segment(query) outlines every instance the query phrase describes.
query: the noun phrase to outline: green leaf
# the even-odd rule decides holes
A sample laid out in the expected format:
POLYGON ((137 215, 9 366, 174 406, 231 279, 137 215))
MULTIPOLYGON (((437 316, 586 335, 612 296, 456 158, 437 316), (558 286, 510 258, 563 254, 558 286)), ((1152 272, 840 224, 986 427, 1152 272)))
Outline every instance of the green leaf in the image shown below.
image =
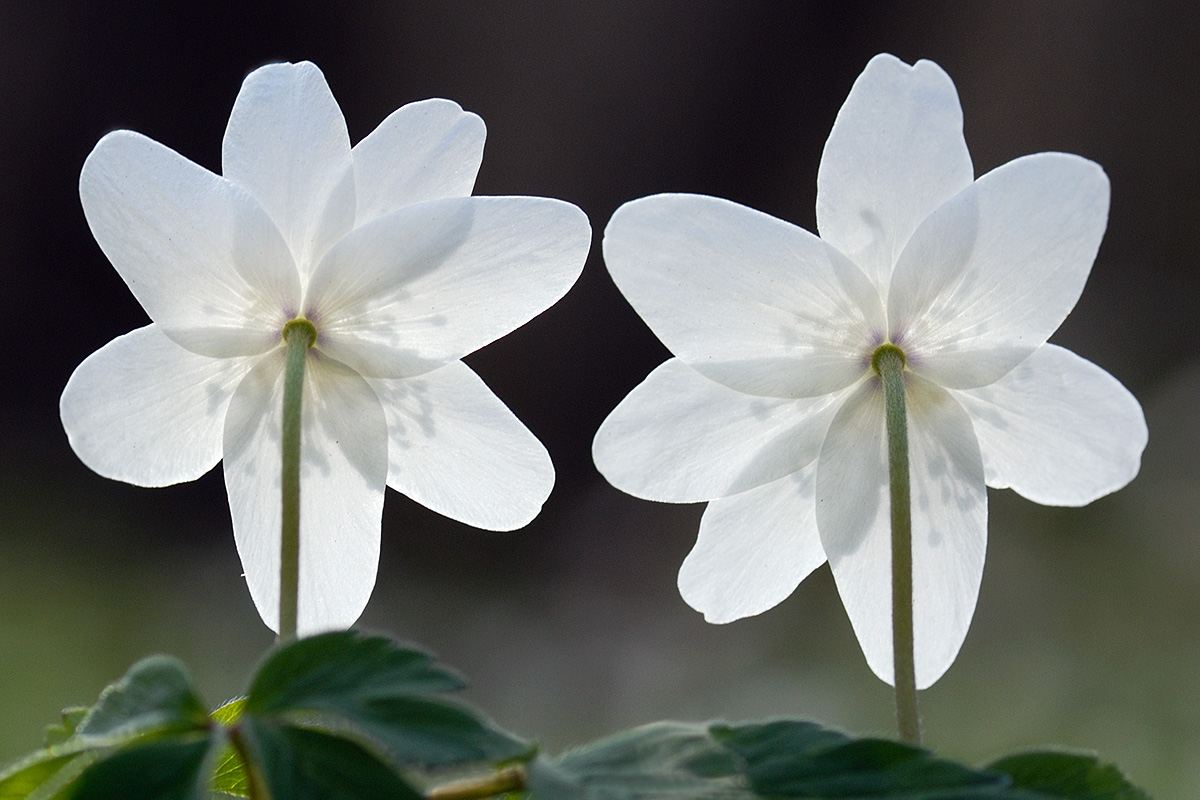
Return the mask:
POLYGON ((403 647, 388 638, 349 630, 328 633, 297 640, 274 651, 257 671, 246 701, 246 711, 258 714, 343 704, 348 701, 385 695, 421 695, 458 690, 465 686, 464 680, 456 673, 435 663, 431 654, 411 647, 403 647))
POLYGON ((246 697, 239 697, 228 702, 211 712, 211 718, 224 726, 229 727, 235 724, 241 718, 246 702, 246 697))
POLYGON ((210 785, 212 791, 236 797, 249 797, 249 784, 243 760, 233 747, 225 745, 218 756, 210 785))
POLYGON ((612 736, 552 760, 540 758, 528 765, 528 790, 535 800, 649 800, 653 798, 698 798, 796 800, 1149 800, 1145 794, 1133 788, 1115 768, 1097 763, 1093 757, 1058 753, 1039 753, 1003 759, 986 769, 974 769, 933 755, 929 751, 888 740, 854 738, 805 721, 779 720, 752 723, 696 725, 657 723, 612 736))
POLYGON ((92 765, 82 772, 69 796, 73 800, 188 800, 203 800, 207 795, 206 775, 202 768, 213 743, 213 736, 190 735, 156 740, 127 747, 92 765))
POLYGON ((471 709, 446 700, 427 697, 430 693, 462 688, 462 678, 434 662, 427 653, 401 646, 387 638, 348 631, 318 635, 291 643, 272 654, 255 676, 242 713, 261 719, 293 719, 317 713, 324 722, 348 726, 384 747, 397 761, 431 768, 472 761, 501 761, 529 753, 532 747, 495 727, 471 709))
POLYGON ((380 698, 339 709, 327 708, 380 744, 399 762, 433 768, 462 763, 483 761, 500 762, 532 753, 532 746, 497 729, 468 708, 447 701, 419 698, 394 697, 380 698))
POLYGON ((253 753, 272 797, 293 800, 376 800, 380 798, 399 800, 423 800, 423 795, 396 775, 388 765, 362 745, 328 732, 260 721, 248 716, 241 722, 239 730, 253 753))
POLYGON ((1006 757, 989 765, 991 769, 1011 777, 1014 789, 1022 789, 1035 793, 1034 797, 1059 798, 1066 800, 1149 800, 1147 794, 1131 785, 1120 771, 1113 765, 1101 764, 1094 755, 1061 752, 1037 752, 1006 757))
POLYGON ((122 679, 104 690, 95 706, 89 709, 72 708, 64 711, 61 723, 48 728, 45 736, 48 746, 0 772, 0 800, 19 800, 31 796, 44 800, 73 796, 84 776, 121 753, 120 748, 140 739, 207 731, 208 716, 192 689, 189 679, 180 662, 164 657, 151 657, 135 664, 122 679))
POLYGON ((89 707, 70 707, 62 710, 60 722, 46 727, 43 744, 47 747, 62 743, 74 735, 79 724, 89 711, 89 707))
POLYGON ((528 789, 537 800, 632 800, 643 798, 754 798, 739 774, 743 767, 740 759, 710 736, 707 726, 664 722, 641 727, 606 738, 566 754, 551 763, 540 758, 529 765, 528 789))
MULTIPOLYGON (((239 797, 249 797, 248 781, 243 760, 233 747, 227 743, 222 748, 217 758, 210 787, 212 791, 239 797)), ((213 720, 227 727, 231 727, 240 720, 247 699, 243 697, 232 700, 210 713, 213 720)))
POLYGON ((38 751, 0 771, 0 800, 22 800, 38 790, 47 799, 59 796, 59 792, 73 780, 86 767, 98 759, 102 748, 93 742, 76 740, 69 743, 54 746, 38 751))
POLYGON ((787 798, 913 798, 1006 797, 1003 791, 1009 782, 1005 776, 975 770, 937 757, 925 750, 887 740, 857 739, 826 730, 812 723, 785 720, 772 722, 712 726, 712 732, 715 738, 744 759, 749 783, 757 795, 787 798))
POLYGON ((80 722, 75 735, 90 737, 130 737, 153 731, 182 731, 207 728, 209 721, 207 711, 197 696, 182 664, 175 659, 163 656, 151 656, 135 664, 121 680, 105 689, 97 703, 80 722))

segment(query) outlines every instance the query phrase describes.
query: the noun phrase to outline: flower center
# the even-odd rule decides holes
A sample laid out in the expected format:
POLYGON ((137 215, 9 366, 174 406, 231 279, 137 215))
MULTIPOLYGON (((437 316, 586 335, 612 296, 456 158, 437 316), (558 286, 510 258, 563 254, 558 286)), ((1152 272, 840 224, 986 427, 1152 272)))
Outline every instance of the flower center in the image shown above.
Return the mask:
POLYGON ((875 373, 882 376, 886 368, 902 371, 906 364, 906 357, 904 351, 894 344, 888 342, 878 346, 871 357, 871 366, 875 373))
POLYGON ((307 340, 306 349, 310 349, 315 345, 317 338, 317 332, 315 326, 307 319, 303 317, 298 317, 291 320, 284 325, 281 333, 283 341, 287 343, 295 336, 306 336, 307 340))

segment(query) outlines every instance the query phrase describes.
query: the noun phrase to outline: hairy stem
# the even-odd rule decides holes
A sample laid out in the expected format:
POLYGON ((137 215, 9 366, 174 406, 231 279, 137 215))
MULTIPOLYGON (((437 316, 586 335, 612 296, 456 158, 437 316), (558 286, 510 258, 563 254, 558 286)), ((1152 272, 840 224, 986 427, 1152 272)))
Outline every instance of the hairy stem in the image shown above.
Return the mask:
POLYGON ((905 356, 898 347, 889 344, 879 347, 873 359, 873 365, 881 377, 884 385, 890 493, 892 561, 892 593, 894 680, 897 721, 900 737, 903 742, 920 745, 921 736, 915 676, 914 647, 911 503, 904 374, 905 356))
POLYGON ((282 435, 282 462, 281 479, 282 493, 279 616, 278 639, 282 641, 295 639, 297 630, 299 578, 301 415, 304 374, 308 351, 314 342, 316 333, 311 323, 303 319, 295 319, 285 326, 283 336, 286 346, 286 364, 284 380, 282 435))

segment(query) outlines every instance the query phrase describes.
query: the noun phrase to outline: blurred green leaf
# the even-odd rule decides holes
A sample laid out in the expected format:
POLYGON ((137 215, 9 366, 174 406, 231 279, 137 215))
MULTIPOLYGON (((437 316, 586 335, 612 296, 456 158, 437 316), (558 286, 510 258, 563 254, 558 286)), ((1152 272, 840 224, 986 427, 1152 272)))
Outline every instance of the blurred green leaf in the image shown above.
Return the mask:
POLYGON ((968 796, 990 797, 984 789, 1004 789, 1010 781, 1004 776, 979 771, 936 757, 928 751, 887 740, 873 739, 855 739, 808 722, 784 720, 765 723, 712 726, 713 737, 744 759, 749 783, 757 795, 793 798, 947 798, 964 796, 963 790, 971 790, 968 796))
POLYGON ((66 709, 60 723, 47 729, 46 740, 49 746, 0 772, 0 800, 16 800, 37 792, 39 797, 51 798, 73 793, 81 776, 103 764, 107 753, 146 735, 207 729, 208 717, 195 695, 185 671, 177 661, 163 657, 151 657, 135 664, 121 680, 105 689, 95 706, 89 709, 66 709))
POLYGON ((242 712, 258 719, 282 718, 293 719, 315 714, 334 726, 345 724, 385 748, 399 762, 431 768, 472 761, 502 761, 530 752, 531 746, 497 728, 471 709, 448 701, 424 696, 430 693, 457 689, 465 685, 458 675, 435 663, 427 653, 399 645, 388 638, 347 631, 300 639, 271 654, 255 677, 242 712))
POLYGON ((247 716, 239 725, 240 733, 253 753, 272 797, 290 800, 377 800, 384 798, 399 800, 423 800, 423 795, 405 782, 382 760, 362 745, 328 732, 261 721, 247 716))
POLYGON ((192 735, 159 739, 125 748, 90 766, 79 776, 69 797, 73 800, 203 800, 207 797, 207 777, 202 768, 212 747, 214 735, 192 735))
POLYGON ((430 654, 412 647, 405 647, 387 638, 350 630, 327 633, 297 640, 274 651, 258 670, 246 699, 245 710, 259 715, 301 709, 340 707, 347 703, 381 696, 420 695, 458 690, 465 686, 464 680, 456 673, 436 663, 430 654))
POLYGON ((46 748, 0 771, 0 800, 202 800, 210 790, 244 798, 254 794, 289 800, 419 799, 424 797, 395 766, 403 763, 428 770, 460 763, 517 759, 528 763, 439 787, 431 796, 461 800, 523 790, 537 800, 1072 800, 1149 800, 1116 769, 1089 755, 1049 752, 1015 755, 978 770, 890 740, 851 737, 808 722, 789 720, 702 724, 656 723, 614 735, 552 759, 532 757, 533 747, 498 729, 471 708, 433 695, 462 688, 463 680, 425 653, 381 637, 346 631, 295 641, 271 653, 258 672, 247 695, 206 713, 181 663, 159 655, 137 663, 89 709, 66 709, 61 722, 46 729, 46 748))
POLYGON ((462 763, 484 761, 499 762, 519 757, 532 751, 532 746, 497 729, 472 710, 446 701, 418 698, 379 698, 342 709, 338 714, 350 724, 378 742, 399 762, 433 768, 462 763))
POLYGON ((182 664, 175 659, 163 656, 151 656, 135 664, 121 680, 105 689, 97 703, 80 722, 75 735, 90 737, 134 736, 151 731, 202 729, 208 727, 209 717, 203 704, 197 696, 182 664))
POLYGON ((1131 787, 1115 768, 1098 764, 1094 758, 1057 753, 1042 753, 1005 759, 986 769, 975 769, 935 756, 928 751, 888 740, 854 738, 805 721, 779 720, 735 724, 687 725, 661 722, 610 737, 554 759, 539 758, 528 766, 527 789, 535 800, 649 800, 655 798, 700 798, 794 800, 1149 800, 1145 794, 1131 787))
POLYGON ((46 727, 43 744, 47 747, 62 743, 74 735, 77 727, 90 709, 86 707, 70 707, 62 710, 60 722, 46 727))
POLYGON ((0 800, 20 800, 39 790, 46 799, 58 797, 61 789, 66 786, 85 768, 98 759, 102 748, 96 743, 77 740, 71 743, 57 745, 38 751, 0 771, 0 800))
POLYGON ((637 728, 600 740, 550 761, 539 759, 529 765, 528 789, 539 800, 632 800, 639 798, 754 798, 740 774, 744 762, 714 739, 705 725, 663 722, 637 728))
POLYGON ((1035 752, 1006 757, 989 765, 989 769, 1011 776, 1014 787, 1032 792, 1036 797, 1061 798, 1065 800, 1150 800, 1147 794, 1131 785, 1118 768, 1112 765, 1101 764, 1095 756, 1062 752, 1035 752))
MULTIPOLYGON (((189 679, 181 664, 173 659, 157 656, 138 662, 116 683, 106 688, 95 705, 89 709, 65 709, 61 723, 47 728, 46 739, 48 746, 0 772, 0 800, 19 800, 33 795, 42 800, 73 796, 89 774, 107 775, 109 769, 120 771, 125 760, 121 748, 143 738, 187 734, 208 729, 208 716, 193 690, 189 679), (115 767, 102 766, 113 760, 117 763, 115 767)), ((166 747, 173 742, 161 742, 166 747)))

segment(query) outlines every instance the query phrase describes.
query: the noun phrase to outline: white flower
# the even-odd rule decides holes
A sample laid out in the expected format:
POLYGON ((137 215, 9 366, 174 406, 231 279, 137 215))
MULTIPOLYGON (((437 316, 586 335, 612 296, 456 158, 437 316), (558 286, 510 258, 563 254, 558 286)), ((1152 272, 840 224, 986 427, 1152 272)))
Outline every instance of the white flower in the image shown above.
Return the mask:
POLYGON ((403 106, 351 149, 345 121, 320 71, 312 63, 267 65, 247 76, 232 110, 223 145, 221 177, 136 132, 118 131, 103 137, 85 162, 79 185, 84 211, 96 240, 153 322, 113 341, 82 362, 66 385, 61 402, 62 421, 77 456, 100 475, 148 487, 195 480, 223 459, 235 536, 252 597, 266 624, 278 627, 283 325, 301 315, 316 325, 317 341, 308 358, 303 405, 299 633, 352 625, 365 606, 375 582, 385 484, 448 517, 486 529, 513 530, 536 517, 554 482, 553 466, 541 444, 460 359, 524 323, 557 301, 577 279, 590 245, 586 215, 565 201, 528 197, 471 197, 486 132, 481 119, 449 101, 435 99, 403 106))
POLYGON ((905 352, 913 519, 915 655, 918 687, 928 687, 944 673, 962 645, 976 602, 986 546, 986 483, 1052 505, 1081 505, 1124 486, 1136 473, 1147 436, 1140 405, 1111 375, 1074 354, 1046 342, 1077 302, 1106 227, 1109 187, 1101 167, 1077 156, 1049 152, 1016 159, 974 181, 956 93, 948 75, 928 60, 911 67, 882 54, 867 64, 836 119, 819 166, 817 208, 819 238, 798 227, 728 201, 695 195, 658 195, 627 203, 614 214, 603 239, 606 265, 623 294, 673 354, 617 407, 595 436, 594 460, 610 483, 638 497, 669 502, 709 501, 696 544, 678 575, 682 596, 715 623, 760 613, 782 601, 827 557, 866 659, 880 679, 892 681, 889 503, 882 387, 869 362, 876 347, 889 340, 905 352))

